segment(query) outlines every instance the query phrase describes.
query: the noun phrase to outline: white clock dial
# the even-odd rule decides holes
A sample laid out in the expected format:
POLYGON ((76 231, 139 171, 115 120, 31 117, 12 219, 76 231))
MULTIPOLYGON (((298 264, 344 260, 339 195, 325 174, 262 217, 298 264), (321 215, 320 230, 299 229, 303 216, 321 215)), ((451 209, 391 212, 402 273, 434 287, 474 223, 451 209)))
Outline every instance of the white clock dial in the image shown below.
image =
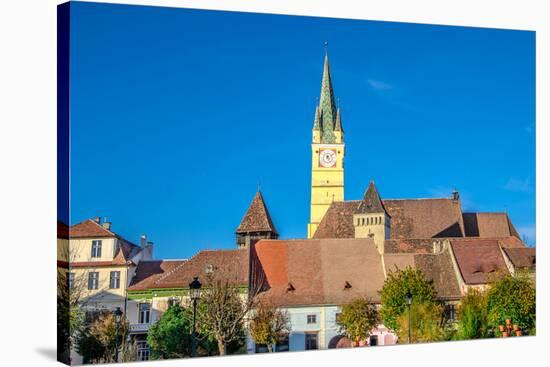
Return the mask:
POLYGON ((334 167, 336 163, 336 157, 337 159, 336 152, 333 150, 329 149, 325 149, 320 152, 319 161, 320 159, 320 165, 323 167, 327 168, 334 167))

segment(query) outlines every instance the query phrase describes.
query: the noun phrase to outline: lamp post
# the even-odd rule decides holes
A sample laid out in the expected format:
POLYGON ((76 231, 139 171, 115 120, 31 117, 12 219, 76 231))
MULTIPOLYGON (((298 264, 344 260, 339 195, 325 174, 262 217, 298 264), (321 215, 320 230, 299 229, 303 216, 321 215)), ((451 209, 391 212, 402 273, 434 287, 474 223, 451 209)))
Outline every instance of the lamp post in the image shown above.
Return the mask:
POLYGON ((192 344, 191 357, 196 357, 196 310, 197 302, 200 298, 201 287, 202 285, 198 279, 198 277, 194 277, 192 282, 189 284, 190 292, 190 297, 193 302, 193 315, 192 338, 192 344))
POLYGON ((123 313, 120 308, 121 307, 117 307, 115 311, 113 313, 115 317, 115 327, 116 325, 115 334, 115 362, 118 362, 118 346, 119 328, 121 320, 123 313))
POLYGON ((406 298, 406 302, 408 310, 408 342, 410 345, 411 337, 411 333, 410 316, 410 312, 412 300, 412 295, 408 289, 407 292, 405 296, 406 298))

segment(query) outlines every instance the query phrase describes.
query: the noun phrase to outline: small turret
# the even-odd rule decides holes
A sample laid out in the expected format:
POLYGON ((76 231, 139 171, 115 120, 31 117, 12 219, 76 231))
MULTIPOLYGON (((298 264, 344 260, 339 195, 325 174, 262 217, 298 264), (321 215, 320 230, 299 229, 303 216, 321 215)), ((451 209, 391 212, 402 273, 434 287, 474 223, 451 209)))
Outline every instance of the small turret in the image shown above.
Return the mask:
POLYGON ((273 223, 261 193, 259 189, 254 197, 252 202, 244 216, 239 226, 236 230, 237 241, 237 245, 239 248, 248 247, 261 239, 278 239, 278 234, 273 223))
POLYGON ((380 253, 384 254, 384 241, 390 238, 390 233, 391 219, 384 206, 373 181, 371 181, 362 201, 358 206, 354 213, 353 219, 355 232, 355 238, 372 238, 380 253))

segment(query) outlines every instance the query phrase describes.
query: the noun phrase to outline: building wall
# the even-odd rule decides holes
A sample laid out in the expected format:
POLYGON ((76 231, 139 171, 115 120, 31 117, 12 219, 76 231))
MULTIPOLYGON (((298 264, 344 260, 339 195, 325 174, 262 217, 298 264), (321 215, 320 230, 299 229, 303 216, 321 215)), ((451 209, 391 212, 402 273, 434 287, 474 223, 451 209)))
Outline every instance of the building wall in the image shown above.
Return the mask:
POLYGON ((81 299, 86 300, 86 303, 110 302, 109 303, 115 302, 119 303, 124 302, 126 295, 126 289, 128 285, 128 279, 127 275, 128 267, 124 266, 114 266, 110 267, 99 267, 71 268, 70 271, 75 274, 75 287, 77 290, 81 290, 81 299), (120 288, 110 289, 110 275, 111 271, 120 271, 120 288), (98 272, 98 289, 94 290, 88 290, 88 278, 90 272, 98 272))
POLYGON ((367 214, 358 214, 354 215, 355 238, 367 238, 372 237, 377 247, 380 254, 384 254, 384 244, 386 240, 390 238, 390 218, 383 213, 371 213, 367 214))
POLYGON ((308 225, 308 239, 313 236, 321 220, 333 201, 344 201, 344 164, 345 148, 344 144, 312 144, 312 178, 311 197, 310 222, 308 225), (330 168, 326 168, 320 165, 319 159, 320 151, 324 149, 333 149, 336 153, 336 164, 330 168))
POLYGON ((115 255, 117 242, 117 238, 87 238, 83 239, 70 239, 70 261, 73 262, 108 261, 112 261, 115 255), (94 240, 102 240, 101 253, 101 257, 91 257, 92 241, 94 240))

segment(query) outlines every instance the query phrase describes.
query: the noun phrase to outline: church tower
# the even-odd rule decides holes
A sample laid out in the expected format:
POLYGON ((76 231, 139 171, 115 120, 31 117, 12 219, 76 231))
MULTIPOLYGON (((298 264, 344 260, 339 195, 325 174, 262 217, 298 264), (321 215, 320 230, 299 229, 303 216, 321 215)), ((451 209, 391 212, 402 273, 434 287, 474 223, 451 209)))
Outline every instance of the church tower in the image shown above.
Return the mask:
POLYGON ((312 238, 321 220, 333 201, 344 201, 344 158, 345 154, 344 133, 341 122, 340 107, 336 107, 329 66, 328 49, 327 47, 325 58, 320 97, 315 113, 312 138, 312 171, 311 194, 310 222, 308 226, 308 238, 312 238))
POLYGON ((353 218, 355 238, 372 238, 380 254, 384 254, 384 241, 390 238, 391 217, 387 212, 385 208, 373 181, 371 181, 363 199, 354 212, 353 218))
POLYGON ((236 230, 237 248, 246 248, 258 241, 262 239, 278 239, 278 234, 273 223, 261 192, 258 190, 251 203, 240 224, 236 230))

